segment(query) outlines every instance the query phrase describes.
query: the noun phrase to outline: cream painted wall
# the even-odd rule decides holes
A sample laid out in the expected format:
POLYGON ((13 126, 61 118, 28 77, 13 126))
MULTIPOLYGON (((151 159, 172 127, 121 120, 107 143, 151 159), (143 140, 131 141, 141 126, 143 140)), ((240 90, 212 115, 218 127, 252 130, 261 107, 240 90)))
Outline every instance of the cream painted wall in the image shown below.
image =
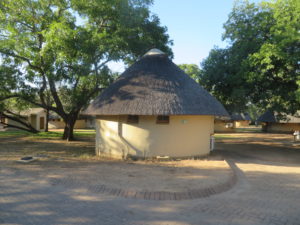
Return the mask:
POLYGON ((58 121, 57 120, 56 118, 55 121, 54 121, 50 119, 48 123, 49 130, 50 129, 63 129, 65 125, 63 121, 62 120, 58 121))
MULTIPOLYGON (((51 120, 50 119, 48 123, 49 129, 63 129, 65 126, 65 122, 64 124, 63 120, 57 121, 57 118, 55 121, 51 120)), ((87 128, 87 125, 85 120, 77 120, 74 126, 75 129, 83 129, 87 128)))
POLYGON ((249 126, 250 122, 251 121, 244 121, 240 120, 242 121, 234 121, 234 128, 245 127, 249 126))
POLYGON ((31 115, 30 117, 32 117, 36 116, 36 119, 32 120, 31 121, 32 126, 34 127, 39 131, 45 131, 46 125, 46 112, 43 112, 39 113, 35 115, 31 115), (44 117, 44 128, 42 129, 40 129, 40 118, 43 117, 44 117), (35 124, 34 122, 35 120, 35 124))
MULTIPOLYGON (((36 130, 40 131, 44 131, 46 126, 46 112, 42 112, 37 114, 33 114, 29 116, 28 116, 26 120, 24 118, 24 121, 29 121, 32 127, 33 126, 36 130), (43 117, 44 117, 44 129, 40 129, 40 118, 43 117)), ((24 128, 26 127, 17 122, 10 119, 6 118, 6 123, 13 125, 19 126, 20 127, 24 127, 24 128)), ((10 129, 17 129, 15 128, 7 128, 10 129)))
POLYGON ((210 150, 210 136, 214 131, 214 120, 213 116, 170 116, 170 124, 156 124, 156 116, 139 116, 139 124, 126 124, 126 116, 109 116, 105 117, 97 118, 96 123, 96 154, 98 155, 121 158, 126 157, 127 154, 135 155, 141 157, 163 156, 178 157, 194 156, 207 155, 210 150))
MULTIPOLYGON (((17 122, 7 118, 5 119, 5 123, 12 125, 17 125, 15 126, 24 127, 24 128, 26 127, 21 124, 17 122)), ((10 130, 14 130, 17 128, 13 128, 10 127, 6 129, 10 130)), ((23 121, 26 122, 26 120, 23 121)))

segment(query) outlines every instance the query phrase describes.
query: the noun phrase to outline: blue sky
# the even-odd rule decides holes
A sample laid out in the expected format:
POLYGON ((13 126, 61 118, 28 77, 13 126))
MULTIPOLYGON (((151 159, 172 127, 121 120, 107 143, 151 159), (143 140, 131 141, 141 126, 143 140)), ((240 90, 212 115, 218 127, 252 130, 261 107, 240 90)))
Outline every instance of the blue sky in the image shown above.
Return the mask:
MULTIPOLYGON (((199 65, 202 60, 208 56, 210 50, 215 46, 224 47, 226 46, 226 42, 222 42, 223 24, 228 20, 228 15, 231 11, 234 4, 234 0, 155 0, 150 10, 160 18, 162 25, 167 27, 170 38, 175 43, 172 47, 174 55, 173 63, 180 64, 184 63, 191 64, 195 64, 199 65)), ((124 70, 123 65, 114 63, 111 65, 112 69, 121 72, 124 70)), ((260 2, 257 0, 250 0, 250 2, 260 2)))
POLYGON ((167 26, 170 37, 174 42, 174 44, 172 48, 174 53, 174 57, 173 61, 178 64, 185 63, 193 63, 198 65, 204 58, 208 56, 210 50, 216 45, 222 47, 226 46, 226 43, 221 40, 223 29, 223 23, 225 23, 233 6, 234 0, 185 0, 187 1, 179 0, 156 0, 150 10, 159 17, 162 25, 167 26))

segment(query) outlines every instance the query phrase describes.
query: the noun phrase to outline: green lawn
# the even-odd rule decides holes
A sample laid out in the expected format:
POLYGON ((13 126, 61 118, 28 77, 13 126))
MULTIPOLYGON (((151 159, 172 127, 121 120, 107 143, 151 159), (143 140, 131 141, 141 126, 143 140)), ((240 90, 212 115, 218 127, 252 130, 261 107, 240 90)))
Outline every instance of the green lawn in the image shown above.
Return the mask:
POLYGON ((244 132, 249 133, 247 132, 254 133, 262 133, 262 131, 261 127, 253 127, 249 128, 235 128, 235 131, 238 133, 246 133, 244 132))
POLYGON ((215 139, 236 139, 241 137, 239 137, 230 135, 222 134, 224 133, 220 134, 214 134, 215 139))
MULTIPOLYGON (((23 136, 37 138, 45 139, 49 139, 53 138, 54 139, 61 138, 63 133, 63 131, 56 131, 42 132, 36 133, 36 134, 24 131, 19 131, 15 130, 17 131, 0 131, 0 138, 12 137, 17 136, 23 136)), ((93 137, 95 134, 95 130, 75 130, 74 133, 75 138, 78 137, 93 137)))

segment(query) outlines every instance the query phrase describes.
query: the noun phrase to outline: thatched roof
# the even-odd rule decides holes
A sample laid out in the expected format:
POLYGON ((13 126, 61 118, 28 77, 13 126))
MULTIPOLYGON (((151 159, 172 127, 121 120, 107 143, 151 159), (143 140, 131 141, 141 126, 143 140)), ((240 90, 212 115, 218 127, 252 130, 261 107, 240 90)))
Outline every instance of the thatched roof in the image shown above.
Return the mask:
POLYGON ((258 121, 262 122, 277 123, 300 123, 300 111, 297 111, 295 115, 288 115, 284 113, 278 114, 280 113, 270 111, 266 111, 265 113, 261 115, 258 119, 258 121))
POLYGON ((251 118, 248 113, 234 113, 231 115, 231 119, 235 121, 251 121, 251 118))
POLYGON ((186 74, 167 57, 167 55, 156 49, 150 51, 130 67, 111 85, 97 98, 92 102, 85 112, 85 114, 92 115, 211 115, 226 116, 228 115, 222 104, 218 101, 186 74))

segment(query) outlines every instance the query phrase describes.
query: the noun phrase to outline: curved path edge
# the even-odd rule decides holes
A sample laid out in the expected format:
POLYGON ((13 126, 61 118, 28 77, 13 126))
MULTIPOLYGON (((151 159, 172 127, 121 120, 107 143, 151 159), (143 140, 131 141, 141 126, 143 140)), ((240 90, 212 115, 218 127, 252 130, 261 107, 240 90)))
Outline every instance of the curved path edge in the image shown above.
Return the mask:
MULTIPOLYGON (((231 189, 237 182, 237 172, 235 168, 237 166, 230 160, 226 160, 226 161, 230 168, 232 173, 230 177, 226 182, 210 187, 198 189, 190 190, 183 192, 156 191, 151 192, 149 191, 138 191, 131 189, 112 188, 105 185, 91 185, 87 187, 88 190, 95 193, 109 194, 110 195, 127 198, 131 198, 147 200, 189 200, 209 197, 209 196, 222 193, 227 191, 231 189)), ((80 186, 86 187, 86 184, 82 184, 79 180, 62 179, 52 178, 50 182, 52 185, 75 186, 77 187, 80 186)))

